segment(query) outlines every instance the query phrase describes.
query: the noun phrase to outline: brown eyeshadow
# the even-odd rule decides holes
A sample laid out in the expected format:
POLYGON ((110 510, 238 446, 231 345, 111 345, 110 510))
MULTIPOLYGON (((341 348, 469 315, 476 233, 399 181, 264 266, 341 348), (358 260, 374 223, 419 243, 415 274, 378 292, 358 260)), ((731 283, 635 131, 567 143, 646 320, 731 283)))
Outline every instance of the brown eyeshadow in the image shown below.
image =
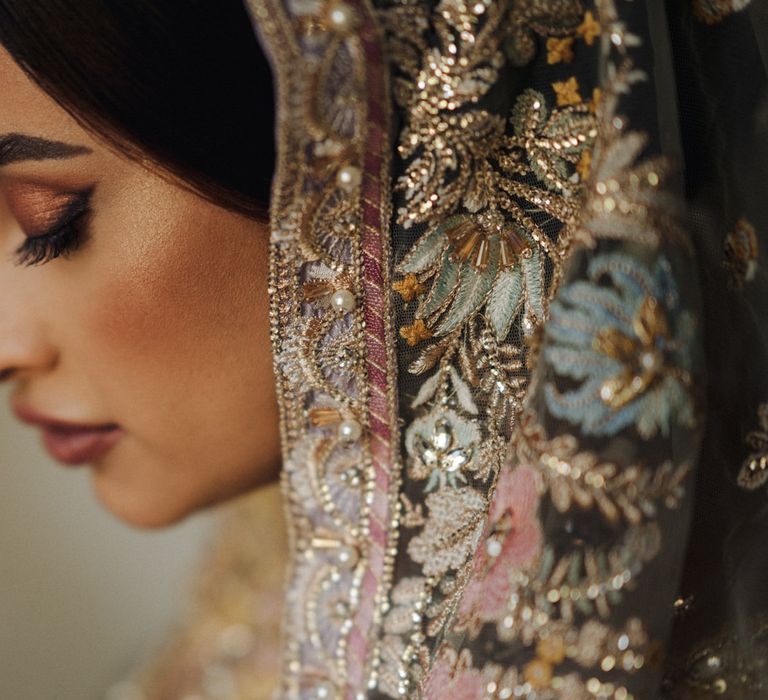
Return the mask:
POLYGON ((36 183, 24 182, 19 182, 4 186, 10 211, 26 234, 31 237, 42 235, 55 226, 72 202, 75 195, 71 193, 63 192, 36 183))

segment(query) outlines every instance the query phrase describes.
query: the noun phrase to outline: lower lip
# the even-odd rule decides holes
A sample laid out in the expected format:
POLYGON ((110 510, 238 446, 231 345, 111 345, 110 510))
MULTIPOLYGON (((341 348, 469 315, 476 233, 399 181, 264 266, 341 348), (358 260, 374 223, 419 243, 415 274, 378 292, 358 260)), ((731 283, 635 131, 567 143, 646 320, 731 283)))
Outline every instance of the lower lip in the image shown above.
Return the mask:
POLYGON ((65 430, 43 429, 43 444, 54 459, 66 465, 75 466, 94 462, 105 455, 119 440, 124 432, 118 427, 113 428, 82 430, 65 430))

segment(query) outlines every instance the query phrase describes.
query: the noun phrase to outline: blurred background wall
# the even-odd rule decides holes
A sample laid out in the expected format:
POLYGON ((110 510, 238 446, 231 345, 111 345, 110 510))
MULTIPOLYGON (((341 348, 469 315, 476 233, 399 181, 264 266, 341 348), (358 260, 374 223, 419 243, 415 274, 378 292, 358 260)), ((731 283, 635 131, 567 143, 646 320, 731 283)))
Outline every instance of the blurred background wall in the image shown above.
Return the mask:
POLYGON ((50 460, 39 445, 37 431, 18 425, 9 413, 7 391, 0 391, 0 697, 4 700, 104 700, 108 688, 122 677, 162 640, 165 629, 180 610, 188 591, 187 574, 192 571, 212 525, 212 516, 198 516, 172 529, 151 533, 136 531, 121 524, 101 508, 91 492, 88 471, 65 469, 50 460))

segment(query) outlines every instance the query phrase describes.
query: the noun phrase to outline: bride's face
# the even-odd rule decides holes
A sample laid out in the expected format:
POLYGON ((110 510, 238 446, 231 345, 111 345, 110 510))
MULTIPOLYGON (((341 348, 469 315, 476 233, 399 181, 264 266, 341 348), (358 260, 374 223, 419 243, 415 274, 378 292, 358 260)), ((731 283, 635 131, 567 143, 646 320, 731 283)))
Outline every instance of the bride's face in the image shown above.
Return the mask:
POLYGON ((279 464, 278 424, 269 341, 267 278, 268 227, 214 205, 158 174, 158 170, 124 158, 95 138, 29 80, 4 50, 0 52, 0 376, 13 384, 13 406, 20 417, 42 429, 43 442, 60 462, 91 465, 95 489, 103 502, 123 520, 146 527, 170 523, 199 508, 226 499, 276 477, 279 464))

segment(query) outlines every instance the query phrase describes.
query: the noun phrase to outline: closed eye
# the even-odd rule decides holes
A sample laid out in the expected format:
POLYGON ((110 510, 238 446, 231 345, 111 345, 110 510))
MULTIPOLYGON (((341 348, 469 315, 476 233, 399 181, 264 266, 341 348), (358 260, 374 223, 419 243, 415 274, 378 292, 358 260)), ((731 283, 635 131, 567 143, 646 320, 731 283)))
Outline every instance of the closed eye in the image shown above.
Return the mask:
POLYGON ((87 220, 90 213, 92 189, 84 192, 77 193, 71 202, 64 210, 59 218, 45 233, 35 236, 29 236, 15 251, 16 265, 33 266, 44 264, 62 256, 66 257, 76 251, 84 242, 87 236, 87 220))

